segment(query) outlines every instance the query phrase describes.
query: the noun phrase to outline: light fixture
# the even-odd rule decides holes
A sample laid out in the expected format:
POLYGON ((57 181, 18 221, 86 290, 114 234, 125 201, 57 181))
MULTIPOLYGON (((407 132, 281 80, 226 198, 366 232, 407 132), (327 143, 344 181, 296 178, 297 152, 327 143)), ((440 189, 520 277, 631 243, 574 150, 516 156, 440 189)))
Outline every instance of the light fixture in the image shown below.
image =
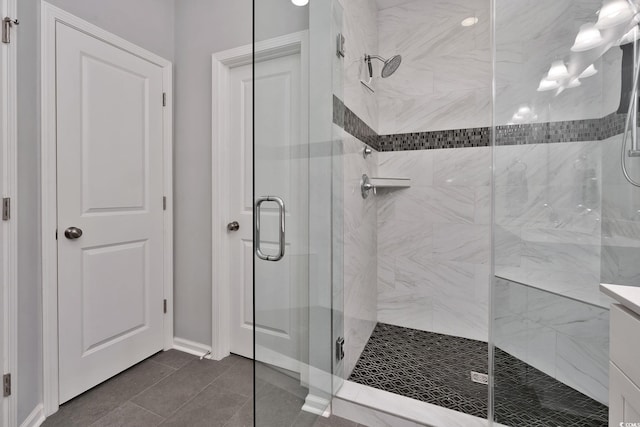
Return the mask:
POLYGON ((580 52, 592 49, 598 46, 602 43, 602 37, 597 27, 592 23, 589 23, 581 25, 579 32, 576 37, 574 44, 571 49, 571 51, 576 52, 580 52))
POLYGON ((299 6, 304 6, 308 4, 309 0, 291 0, 294 5, 299 6))
POLYGON ((563 60, 555 60, 552 64, 547 75, 547 80, 561 80, 569 77, 569 73, 565 64, 563 60))
POLYGON ((538 91, 542 92, 543 91, 547 91, 556 89, 560 87, 560 83, 554 80, 550 80, 547 78, 543 78, 541 81, 537 90, 538 91))
POLYGON ((600 10, 598 20, 596 26, 601 29, 611 28, 620 24, 625 23, 631 19, 633 15, 633 13, 627 0, 607 0, 600 10))
POLYGON ((567 85, 566 88, 573 88, 578 87, 582 84, 581 83, 579 79, 580 78, 574 78, 576 79, 572 79, 567 85))
POLYGON ((461 23, 462 26, 467 27, 473 26, 479 22, 479 20, 477 17, 473 16, 471 17, 465 18, 461 23))
POLYGON ((519 108, 517 114, 520 116, 525 116, 531 113, 531 108, 525 105, 519 108))
POLYGON ((596 69, 595 68, 593 64, 590 64, 578 77, 578 79, 582 79, 590 77, 596 74, 597 74, 598 70, 596 69))
POLYGON ((640 39, 640 31, 638 31, 638 28, 639 27, 635 26, 616 42, 615 45, 620 46, 630 43, 631 43, 639 39, 640 39))

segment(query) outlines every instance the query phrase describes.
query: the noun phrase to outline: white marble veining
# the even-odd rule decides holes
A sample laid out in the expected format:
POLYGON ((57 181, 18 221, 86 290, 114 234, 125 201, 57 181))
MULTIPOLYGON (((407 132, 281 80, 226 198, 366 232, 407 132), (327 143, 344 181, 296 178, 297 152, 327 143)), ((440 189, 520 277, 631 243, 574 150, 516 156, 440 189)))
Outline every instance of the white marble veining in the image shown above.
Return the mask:
POLYGON ((345 133, 343 137, 343 153, 342 158, 344 186, 343 191, 343 210, 344 214, 343 229, 344 282, 344 313, 345 353, 344 366, 345 376, 349 375, 353 369, 377 322, 377 303, 376 292, 378 268, 377 263, 377 241, 378 237, 376 197, 362 199, 360 185, 362 174, 366 173, 370 176, 377 176, 377 152, 365 160, 361 153, 366 144, 345 133))
MULTIPOLYGON (((621 137, 617 136, 603 142, 602 155, 603 180, 602 185, 602 236, 601 281, 618 285, 640 286, 640 266, 637 261, 640 254, 640 190, 627 182, 623 175, 620 163, 621 137)), ((640 180, 640 161, 636 158, 627 158, 626 163, 629 175, 636 180, 640 180)))
POLYGON ((496 273, 509 279, 556 293, 582 299, 590 303, 599 304, 602 299, 596 287, 600 283, 601 267, 601 230, 604 207, 602 182, 604 173, 601 142, 576 142, 495 147, 494 183, 495 217, 496 226, 494 236, 496 273))
POLYGON ((404 63, 391 78, 377 80, 379 115, 379 133, 388 134, 487 126, 491 119, 491 59, 489 37, 489 2, 480 0, 458 0, 452 1, 439 0, 433 1, 388 2, 378 11, 379 48, 382 55, 402 54, 404 63), (471 16, 479 17, 479 23, 471 27, 461 27, 461 20, 471 16))
POLYGON ((505 351, 588 396, 605 404, 608 400, 607 391, 609 312, 606 307, 596 306, 531 287, 497 278, 494 286, 495 308, 494 315, 494 341, 499 348, 505 351))
POLYGON ((558 93, 554 91, 537 92, 538 84, 549 68, 552 61, 562 59, 566 61, 571 72, 573 65, 570 49, 581 24, 597 20, 596 13, 601 6, 601 0, 589 0, 578 2, 559 2, 552 0, 542 0, 533 4, 501 0, 496 3, 496 80, 497 94, 495 106, 495 123, 504 124, 511 122, 513 114, 523 105, 529 106, 539 118, 533 120, 540 122, 599 118, 617 110, 620 94, 620 84, 621 50, 613 46, 600 58, 594 57, 594 65, 600 72, 594 76, 581 80, 581 86, 558 93))
POLYGON ((378 320, 382 322, 417 329, 487 341, 488 330, 487 321, 490 267, 490 150, 485 147, 460 150, 429 150, 379 153, 379 173, 391 176, 400 175, 412 178, 412 188, 378 192, 378 320))
MULTIPOLYGON (((343 17, 343 35, 345 39, 345 56, 343 60, 342 94, 337 94, 343 101, 345 105, 349 108, 369 126, 374 130, 378 131, 378 102, 375 95, 360 83, 360 79, 367 79, 368 73, 364 58, 365 54, 378 54, 378 22, 377 17, 378 13, 376 3, 370 0, 340 0, 344 10, 343 17)), ((379 76, 379 64, 374 64, 379 76)))

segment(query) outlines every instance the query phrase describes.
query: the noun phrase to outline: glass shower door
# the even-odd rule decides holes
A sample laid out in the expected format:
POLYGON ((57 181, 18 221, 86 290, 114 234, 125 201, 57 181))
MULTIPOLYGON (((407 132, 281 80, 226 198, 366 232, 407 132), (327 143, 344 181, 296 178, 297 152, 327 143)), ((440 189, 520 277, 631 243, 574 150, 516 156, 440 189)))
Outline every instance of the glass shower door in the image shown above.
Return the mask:
POLYGON ((315 418, 326 411, 331 398, 333 357, 332 334, 332 147, 332 64, 330 59, 322 63, 322 58, 330 58, 332 48, 335 53, 335 43, 329 43, 331 2, 318 2, 301 6, 289 0, 254 0, 254 61, 252 93, 246 93, 245 102, 253 105, 253 184, 254 226, 253 264, 254 282, 253 297, 255 426, 313 425, 315 418))

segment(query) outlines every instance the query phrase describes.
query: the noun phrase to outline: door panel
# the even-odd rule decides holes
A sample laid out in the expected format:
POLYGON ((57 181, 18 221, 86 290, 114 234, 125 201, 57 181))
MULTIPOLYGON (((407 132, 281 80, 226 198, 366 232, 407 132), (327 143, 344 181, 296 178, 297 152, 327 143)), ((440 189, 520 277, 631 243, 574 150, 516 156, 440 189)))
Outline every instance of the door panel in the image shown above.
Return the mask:
POLYGON ((163 77, 161 68, 125 51, 59 23, 56 28, 57 70, 58 245, 59 347, 60 403, 64 402, 163 349, 163 120, 162 109, 163 77), (66 238, 65 232, 70 226, 82 229, 82 235, 75 239, 66 238))
MULTIPOLYGON (((254 80, 251 64, 230 69, 230 113, 232 173, 231 178, 230 219, 240 222, 240 230, 229 234, 231 259, 237 260, 231 270, 231 352, 253 358, 253 330, 254 326, 253 307, 254 288, 253 283, 253 208, 254 204, 253 173, 262 177, 256 184, 256 194, 276 194, 287 200, 303 189, 307 179, 294 175, 301 172, 305 162, 301 158, 296 165, 292 163, 304 126, 304 112, 300 110, 301 90, 301 58, 299 53, 259 61, 254 80), (253 125, 256 131, 269 144, 258 146, 253 144, 253 125), (253 150, 266 161, 253 163, 253 150), (261 119, 254 122, 254 112, 261 119), (290 183, 296 183, 295 189, 290 189, 290 183)), ((297 301, 303 297, 296 274, 301 274, 289 257, 285 257, 277 266, 272 263, 256 264, 256 273, 269 280, 269 286, 255 290, 255 295, 265 306, 256 325, 257 343, 273 345, 285 352, 293 360, 299 356, 301 344, 298 335, 304 322, 304 313, 301 309, 289 310, 290 305, 299 305, 297 301)), ((275 203, 264 203, 262 210, 263 231, 260 245, 264 253, 273 254, 278 252, 278 227, 279 213, 275 203)), ((304 234, 296 235, 294 231, 302 227, 305 215, 295 216, 291 213, 302 211, 304 204, 293 203, 287 206, 286 219, 288 229, 293 230, 287 235, 286 254, 293 254, 303 246, 304 234)))

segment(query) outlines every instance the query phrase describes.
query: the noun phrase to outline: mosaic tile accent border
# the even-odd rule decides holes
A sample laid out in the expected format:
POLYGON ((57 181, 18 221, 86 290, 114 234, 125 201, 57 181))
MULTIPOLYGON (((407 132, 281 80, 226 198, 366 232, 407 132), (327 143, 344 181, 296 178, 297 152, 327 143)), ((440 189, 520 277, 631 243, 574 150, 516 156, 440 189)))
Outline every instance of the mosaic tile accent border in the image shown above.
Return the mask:
MULTIPOLYGON (((488 344, 484 342, 401 327, 393 325, 378 323, 363 351, 349 380, 362 384, 483 418, 487 418, 488 398, 488 386, 470 381, 470 370, 486 374, 488 367, 488 344)), ((608 408, 496 347, 495 354, 495 389, 496 395, 495 418, 498 423, 512 426, 543 427, 552 426, 575 427, 607 426, 608 408)))
POLYGON ((367 144, 375 150, 380 151, 379 136, 375 131, 362 120, 352 111, 338 98, 334 94, 333 99, 333 122, 342 128, 347 132, 361 141, 367 144))
MULTIPOLYGON (((349 133, 379 151, 401 151, 491 146, 491 127, 486 127, 385 135, 379 135, 346 106, 341 100, 334 95, 333 100, 333 122, 349 133)), ((626 115, 613 113, 600 119, 497 126, 496 146, 571 142, 594 141, 604 140, 616 135, 623 134, 626 115)))

